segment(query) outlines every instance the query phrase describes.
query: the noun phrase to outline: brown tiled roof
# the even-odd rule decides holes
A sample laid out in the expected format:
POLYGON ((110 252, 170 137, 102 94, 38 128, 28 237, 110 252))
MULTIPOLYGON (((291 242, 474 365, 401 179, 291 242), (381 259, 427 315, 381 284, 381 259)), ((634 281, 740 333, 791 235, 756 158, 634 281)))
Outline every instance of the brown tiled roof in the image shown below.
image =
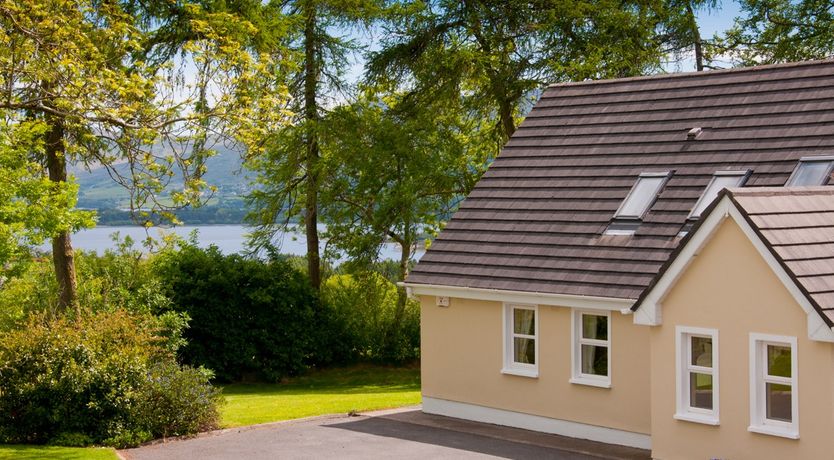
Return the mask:
POLYGON ((507 145, 409 276, 408 283, 637 299, 678 244, 689 213, 716 170, 753 170, 745 187, 783 186, 801 157, 834 153, 834 61, 822 61, 743 69, 555 85, 548 88, 507 145), (603 235, 614 214, 641 172, 674 171, 633 237, 603 235), (687 140, 687 132, 697 126, 703 131, 695 140, 687 140))
POLYGON ((822 187, 806 188, 791 188, 735 189, 728 194, 765 244, 817 310, 823 314, 829 325, 834 325, 834 187, 822 187))

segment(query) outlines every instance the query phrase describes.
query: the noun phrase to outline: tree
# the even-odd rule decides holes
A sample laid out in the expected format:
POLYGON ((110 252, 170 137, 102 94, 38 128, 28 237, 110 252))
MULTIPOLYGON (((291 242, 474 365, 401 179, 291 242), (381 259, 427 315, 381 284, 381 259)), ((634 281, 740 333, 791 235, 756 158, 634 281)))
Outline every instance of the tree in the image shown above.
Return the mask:
POLYGON ((793 1, 789 0, 742 0, 740 4, 743 15, 738 19, 721 44, 722 51, 732 55, 740 64, 744 66, 828 58, 834 55, 834 4, 828 1, 810 0, 793 1))
POLYGON ((666 45, 669 52, 681 59, 691 52, 694 60, 696 71, 702 71, 712 67, 711 45, 701 35, 696 15, 698 11, 714 9, 718 6, 717 0, 673 0, 666 3, 667 15, 662 27, 665 33, 662 39, 666 45))
MULTIPOLYGON (((195 5, 186 5, 187 18, 196 38, 185 43, 182 51, 197 64, 205 64, 209 81, 205 85, 214 91, 210 106, 195 111, 193 93, 200 85, 181 85, 182 73, 173 61, 155 62, 144 59, 148 35, 138 18, 120 3, 91 0, 10 0, 0 5, 0 88, 0 108, 10 128, 34 121, 43 125, 43 149, 33 151, 56 189, 67 190, 69 162, 107 167, 115 179, 131 191, 132 207, 143 213, 199 201, 207 186, 201 179, 203 160, 208 151, 182 152, 175 147, 199 135, 209 119, 213 126, 234 126, 244 140, 254 139, 280 117, 280 92, 262 92, 271 82, 261 77, 271 62, 246 54, 228 31, 235 28, 252 28, 228 15, 207 13, 195 5), (126 163, 130 173, 122 176, 114 165, 126 163), (164 191, 169 191, 170 204, 163 203, 158 197, 164 191)), ((60 292, 59 306, 77 308, 77 291, 70 225, 52 228, 53 259, 60 292)))
POLYGON ((344 75, 349 54, 359 49, 355 42, 337 34, 361 24, 368 24, 379 11, 379 5, 373 0, 358 0, 351 2, 323 0, 296 0, 285 4, 286 14, 295 19, 295 29, 289 36, 288 49, 295 50, 296 70, 289 78, 289 85, 297 103, 293 108, 296 114, 293 125, 277 133, 266 140, 265 155, 252 158, 249 167, 258 171, 257 190, 250 195, 248 203, 253 210, 248 219, 257 227, 251 236, 254 247, 262 247, 273 240, 277 232, 285 230, 298 216, 303 218, 306 239, 308 272, 311 284, 317 291, 321 284, 321 262, 318 224, 320 203, 319 196, 323 187, 319 139, 322 120, 322 105, 335 96, 344 96, 347 86, 344 75))
POLYGON ((406 4, 385 24, 386 36, 381 49, 370 56, 367 75, 373 82, 394 84, 403 81, 410 94, 407 103, 420 105, 433 98, 456 99, 463 94, 466 110, 495 121, 494 136, 499 146, 515 131, 521 114, 547 83, 637 75, 659 68, 662 51, 656 32, 666 12, 644 2, 603 0, 590 2, 578 0, 559 2, 536 0, 529 2, 509 2, 497 0, 438 0, 425 3, 417 1, 406 4))
MULTIPOLYGON (((329 245, 348 256, 352 265, 368 267, 377 261, 380 248, 388 242, 396 242, 401 248, 398 277, 402 282, 408 274, 418 244, 427 237, 437 233, 460 199, 468 193, 487 166, 493 147, 480 118, 461 115, 467 113, 451 104, 403 108, 401 96, 395 94, 379 95, 370 90, 355 103, 337 107, 329 114, 322 132, 321 144, 325 166, 322 170, 328 186, 322 193, 322 214, 326 223, 329 245)), ((385 347, 390 348, 399 331, 407 301, 406 289, 399 288, 397 306, 391 328, 386 334, 385 347)))

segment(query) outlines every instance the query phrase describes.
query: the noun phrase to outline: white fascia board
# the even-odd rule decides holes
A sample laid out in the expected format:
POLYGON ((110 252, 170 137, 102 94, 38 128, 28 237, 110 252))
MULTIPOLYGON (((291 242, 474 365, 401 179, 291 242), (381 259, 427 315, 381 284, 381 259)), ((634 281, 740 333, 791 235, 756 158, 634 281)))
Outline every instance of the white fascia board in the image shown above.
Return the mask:
POLYGON ((634 299, 625 299, 589 296, 581 296, 491 289, 451 286, 408 283, 397 283, 407 288, 415 295, 445 296, 449 297, 523 304, 556 306, 570 308, 577 308, 616 311, 630 308, 634 304, 634 299))
POLYGON ((725 196, 712 211, 692 238, 687 243, 635 313, 634 324, 654 326, 662 324, 662 301, 689 265, 714 234, 716 230, 725 219, 729 217, 733 219, 774 273, 807 315, 808 336, 810 340, 829 342, 834 342, 834 330, 827 325, 806 297, 766 246, 729 198, 725 196))
POLYGON ((698 230, 690 239, 646 297, 635 312, 633 322, 640 325, 656 326, 662 324, 662 302, 666 295, 676 283, 679 278, 705 245, 709 241, 720 224, 727 218, 729 209, 732 205, 729 199, 725 197, 706 218, 698 230))

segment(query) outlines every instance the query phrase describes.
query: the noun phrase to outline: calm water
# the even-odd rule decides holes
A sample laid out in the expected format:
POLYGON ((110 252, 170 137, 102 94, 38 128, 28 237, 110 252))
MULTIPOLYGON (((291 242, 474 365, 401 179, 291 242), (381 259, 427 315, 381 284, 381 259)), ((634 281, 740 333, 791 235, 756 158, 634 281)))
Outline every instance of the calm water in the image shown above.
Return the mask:
MULTIPOLYGON (((207 247, 213 244, 226 254, 232 254, 245 250, 247 227, 240 225, 208 225, 204 226, 185 226, 168 229, 152 229, 149 234, 155 238, 160 238, 160 232, 174 233, 187 239, 193 230, 197 230, 198 234, 197 240, 200 247, 207 247)), ((111 227, 104 226, 81 231, 71 236, 74 248, 89 251, 101 252, 116 247, 111 235, 118 232, 121 239, 129 235, 136 243, 136 247, 141 247, 140 242, 146 238, 145 228, 126 226, 111 227)), ((280 247, 283 254, 304 255, 306 251, 306 239, 304 235, 288 233, 283 235, 280 247)), ((386 244, 380 255, 384 259, 398 259, 400 250, 397 244, 386 244)), ((417 258, 421 256, 423 251, 419 250, 417 258)), ((44 249, 48 249, 48 243, 44 249)))

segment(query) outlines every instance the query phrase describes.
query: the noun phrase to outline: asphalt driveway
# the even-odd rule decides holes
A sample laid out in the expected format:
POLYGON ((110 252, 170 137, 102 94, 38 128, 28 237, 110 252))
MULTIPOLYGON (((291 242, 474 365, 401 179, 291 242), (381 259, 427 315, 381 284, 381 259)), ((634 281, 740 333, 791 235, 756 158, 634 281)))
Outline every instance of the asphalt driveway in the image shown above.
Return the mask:
POLYGON ((640 450, 449 418, 423 414, 418 408, 384 411, 352 417, 344 416, 331 416, 218 431, 190 439, 167 442, 118 452, 127 460, 232 459, 314 459, 329 458, 350 459, 387 458, 424 460, 429 459, 508 458, 543 458, 576 460, 610 458, 647 459, 650 452, 640 450))

